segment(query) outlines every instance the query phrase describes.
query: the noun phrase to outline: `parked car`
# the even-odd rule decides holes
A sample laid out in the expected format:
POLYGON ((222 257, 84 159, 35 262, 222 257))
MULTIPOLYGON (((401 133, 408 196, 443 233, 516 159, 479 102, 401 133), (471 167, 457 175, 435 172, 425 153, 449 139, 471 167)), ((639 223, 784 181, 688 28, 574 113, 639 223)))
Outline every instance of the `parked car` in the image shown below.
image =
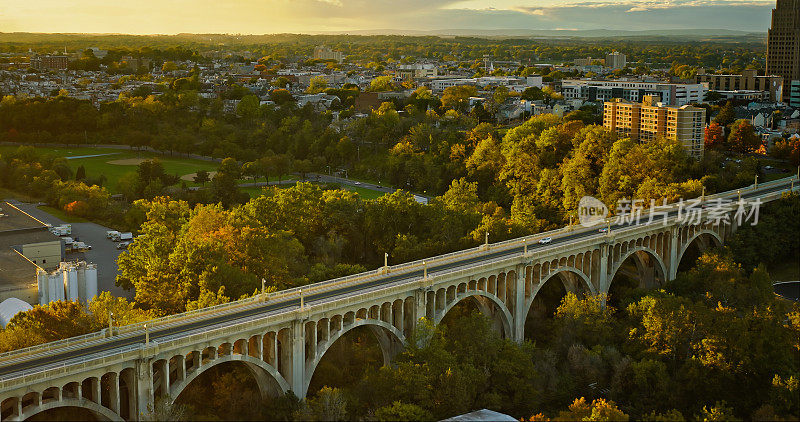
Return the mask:
POLYGON ((127 241, 125 242, 121 242, 116 245, 116 249, 120 250, 125 249, 129 246, 131 242, 127 242, 127 241))

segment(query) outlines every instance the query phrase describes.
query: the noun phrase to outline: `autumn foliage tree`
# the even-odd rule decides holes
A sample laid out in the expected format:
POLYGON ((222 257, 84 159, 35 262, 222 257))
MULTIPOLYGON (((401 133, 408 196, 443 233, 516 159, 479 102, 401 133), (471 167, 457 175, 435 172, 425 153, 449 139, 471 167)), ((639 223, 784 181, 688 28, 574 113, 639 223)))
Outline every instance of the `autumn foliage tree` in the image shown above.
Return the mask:
POLYGON ((718 149, 722 149, 724 146, 724 128, 717 123, 713 121, 710 125, 705 128, 704 145, 706 150, 718 149))
POLYGON ((744 119, 740 119, 732 125, 730 136, 728 138, 729 150, 740 153, 748 153, 757 151, 761 144, 761 140, 755 132, 755 129, 749 120, 744 119))

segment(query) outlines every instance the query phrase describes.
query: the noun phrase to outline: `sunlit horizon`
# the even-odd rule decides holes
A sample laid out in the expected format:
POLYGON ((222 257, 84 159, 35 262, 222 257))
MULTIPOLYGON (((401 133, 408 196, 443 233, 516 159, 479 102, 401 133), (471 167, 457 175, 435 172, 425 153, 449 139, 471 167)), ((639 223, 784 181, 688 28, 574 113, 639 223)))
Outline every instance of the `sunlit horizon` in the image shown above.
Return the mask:
POLYGON ((199 34, 254 34, 356 32, 446 31, 450 30, 503 31, 526 30, 591 30, 600 29, 623 30, 695 29, 732 28, 745 31, 764 32, 774 1, 678 0, 665 3, 647 0, 594 0, 579 2, 504 0, 410 0, 401 3, 385 0, 247 0, 220 2, 205 0, 177 0, 166 3, 152 0, 143 0, 133 4, 112 3, 95 0, 76 0, 68 3, 56 0, 7 0, 0 7, 0 32, 69 33, 152 35, 199 34))

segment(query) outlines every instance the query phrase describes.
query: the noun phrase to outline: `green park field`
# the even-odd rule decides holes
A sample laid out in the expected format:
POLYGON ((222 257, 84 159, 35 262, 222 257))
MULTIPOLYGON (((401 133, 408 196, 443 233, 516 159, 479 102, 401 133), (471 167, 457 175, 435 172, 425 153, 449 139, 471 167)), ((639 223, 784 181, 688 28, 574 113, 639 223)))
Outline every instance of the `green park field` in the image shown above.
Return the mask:
MULTIPOLYGON (((219 164, 215 162, 160 154, 147 151, 139 151, 124 149, 83 147, 65 148, 37 147, 35 151, 61 157, 65 157, 74 173, 82 164, 86 171, 87 177, 93 179, 101 175, 105 175, 106 181, 103 185, 112 193, 118 193, 117 184, 118 180, 126 174, 136 171, 138 164, 142 161, 157 158, 163 165, 166 173, 184 177, 188 186, 198 186, 191 180, 193 174, 202 169, 211 172, 216 171, 219 164)), ((372 199, 382 196, 383 192, 342 184, 341 188, 357 192, 364 199, 372 199)), ((247 187, 241 189, 253 197, 259 196, 262 192, 262 187, 247 187)), ((6 155, 20 147, 14 146, 0 146, 0 155, 6 155)), ((284 175, 281 180, 293 180, 296 176, 284 175)), ((240 183, 252 183, 253 179, 242 179, 240 183)), ((270 180, 275 181, 278 177, 271 177, 270 180)), ((263 182, 264 178, 259 178, 257 182, 263 182)), ((287 188, 292 185, 282 185, 287 188)))
MULTIPOLYGON (((37 152, 46 153, 66 158, 74 173, 80 165, 84 166, 88 178, 95 178, 103 174, 106 178, 105 186, 111 193, 117 193, 117 181, 127 173, 135 172, 138 164, 142 161, 157 158, 161 161, 167 174, 175 174, 179 176, 189 175, 200 170, 215 171, 219 164, 215 162, 159 154, 151 152, 122 149, 77 147, 73 148, 62 148, 36 147, 37 152)), ((17 146, 0 146, 0 154, 4 155, 17 149, 17 146)), ((196 184, 190 180, 186 183, 191 186, 196 184)))

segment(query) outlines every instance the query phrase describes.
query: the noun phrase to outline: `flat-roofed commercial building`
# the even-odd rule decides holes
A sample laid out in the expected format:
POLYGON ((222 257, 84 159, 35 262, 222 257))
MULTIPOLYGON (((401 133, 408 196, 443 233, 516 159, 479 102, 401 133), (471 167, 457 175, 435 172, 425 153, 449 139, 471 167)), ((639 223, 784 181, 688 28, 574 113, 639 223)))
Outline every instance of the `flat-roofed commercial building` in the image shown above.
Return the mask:
POLYGON ((13 296, 33 305, 40 303, 37 285, 37 273, 40 269, 47 270, 58 268, 64 257, 64 250, 63 241, 49 231, 47 226, 18 209, 8 202, 0 202, 0 302, 13 296))
POLYGON ((701 157, 703 153, 703 132, 705 124, 705 109, 686 105, 679 107, 665 105, 659 102, 657 97, 646 96, 640 104, 621 99, 610 101, 604 103, 604 127, 624 137, 628 137, 635 141, 642 142, 650 141, 659 137, 676 140, 684 146, 689 154, 695 157, 701 157))
POLYGON ((761 91, 768 92, 770 101, 783 101, 783 77, 776 75, 758 76, 756 70, 749 69, 743 71, 741 75, 727 74, 711 74, 703 73, 696 75, 695 82, 700 83, 708 83, 708 90, 719 91, 761 91))
POLYGON ((585 101, 610 101, 615 98, 619 98, 634 102, 639 102, 646 96, 658 96, 666 105, 681 106, 693 103, 699 103, 703 101, 707 92, 707 86, 703 84, 684 84, 620 80, 602 80, 564 79, 562 83, 561 91, 565 99, 570 100, 579 99, 585 101))

